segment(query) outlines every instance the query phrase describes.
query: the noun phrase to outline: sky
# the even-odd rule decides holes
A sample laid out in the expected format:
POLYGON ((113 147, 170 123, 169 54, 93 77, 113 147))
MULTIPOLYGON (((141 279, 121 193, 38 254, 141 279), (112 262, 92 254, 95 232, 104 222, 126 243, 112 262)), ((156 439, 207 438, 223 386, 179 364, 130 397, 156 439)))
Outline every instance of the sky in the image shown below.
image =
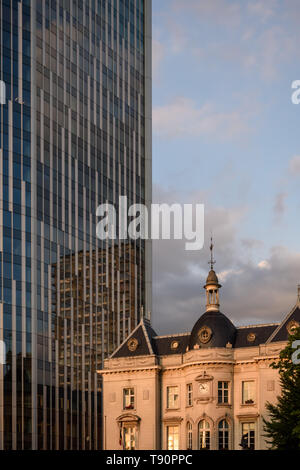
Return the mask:
POLYGON ((297 286, 300 281, 300 106, 292 103, 292 82, 300 79, 300 0, 153 0, 153 202, 205 204, 205 247, 199 252, 185 252, 184 241, 153 241, 153 324, 158 334, 172 334, 191 330, 195 321, 205 312, 205 293, 203 287, 208 271, 210 232, 214 237, 216 269, 221 285, 221 310, 237 325, 279 322, 291 310, 297 300, 297 286))

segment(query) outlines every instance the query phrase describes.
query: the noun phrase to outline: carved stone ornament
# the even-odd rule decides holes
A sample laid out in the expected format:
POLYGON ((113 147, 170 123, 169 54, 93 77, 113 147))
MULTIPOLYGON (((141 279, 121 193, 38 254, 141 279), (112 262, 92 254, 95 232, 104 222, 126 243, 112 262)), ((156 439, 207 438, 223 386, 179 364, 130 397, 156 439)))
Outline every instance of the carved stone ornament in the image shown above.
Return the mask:
POLYGON ((287 330, 290 335, 294 335, 296 331, 299 327, 300 325, 297 321, 293 320, 289 322, 287 326, 287 330))
POLYGON ((173 350, 177 350, 179 347, 179 342, 177 341, 173 341, 171 344, 171 349, 173 350))
POLYGON ((211 328, 207 326, 203 326, 199 331, 198 333, 198 337, 201 343, 203 344, 207 344, 210 340, 212 336, 212 332, 211 328))
POLYGON ((138 348, 139 344, 138 340, 136 338, 132 338, 128 340, 127 344, 129 351, 134 352, 138 348))
POLYGON ((208 382, 213 380, 214 378, 213 376, 206 374, 205 370, 204 372, 197 376, 195 379, 196 382, 202 382, 206 381, 208 382))
POLYGON ((247 337, 247 341, 251 343, 255 341, 256 340, 256 336, 255 333, 251 332, 253 333, 249 333, 247 337))

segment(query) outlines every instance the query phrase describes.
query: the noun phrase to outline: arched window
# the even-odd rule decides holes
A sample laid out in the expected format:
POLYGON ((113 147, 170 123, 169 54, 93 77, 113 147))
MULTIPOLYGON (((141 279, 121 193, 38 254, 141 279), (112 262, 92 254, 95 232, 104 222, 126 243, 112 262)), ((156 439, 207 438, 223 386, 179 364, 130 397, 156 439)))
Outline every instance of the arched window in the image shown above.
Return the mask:
POLYGON ((193 446, 193 428, 192 423, 189 422, 187 425, 187 450, 192 450, 193 446))
POLYGON ((226 420, 224 419, 219 422, 218 429, 218 446, 219 450, 228 450, 229 448, 229 426, 226 420))
POLYGON ((210 424, 205 420, 201 420, 198 425, 198 448, 199 450, 203 449, 208 450, 210 449, 210 424))

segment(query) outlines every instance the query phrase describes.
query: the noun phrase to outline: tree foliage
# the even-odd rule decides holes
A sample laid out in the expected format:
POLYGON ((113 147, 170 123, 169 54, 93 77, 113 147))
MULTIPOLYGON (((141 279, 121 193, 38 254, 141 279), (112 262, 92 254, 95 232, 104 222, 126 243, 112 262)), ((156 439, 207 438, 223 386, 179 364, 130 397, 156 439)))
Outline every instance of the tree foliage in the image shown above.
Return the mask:
POLYGON ((264 420, 264 428, 268 442, 272 449, 281 450, 300 450, 300 365, 295 364, 295 348, 292 346, 294 342, 300 340, 300 328, 298 328, 293 335, 290 336, 286 348, 280 354, 279 360, 271 365, 272 368, 278 370, 280 378, 281 390, 281 394, 277 399, 277 404, 266 403, 266 407, 269 415, 269 420, 264 420))

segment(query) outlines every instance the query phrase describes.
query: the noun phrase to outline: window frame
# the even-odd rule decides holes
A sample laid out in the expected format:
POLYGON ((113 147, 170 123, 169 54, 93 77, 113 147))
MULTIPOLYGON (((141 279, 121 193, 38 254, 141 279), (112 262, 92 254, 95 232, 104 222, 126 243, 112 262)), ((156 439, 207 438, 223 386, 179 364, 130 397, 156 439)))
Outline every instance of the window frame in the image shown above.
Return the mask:
POLYGON ((170 410, 180 409, 179 396, 179 386, 177 385, 169 385, 171 386, 167 386, 167 394, 166 401, 167 409, 170 410), (171 399, 170 390, 172 389, 177 389, 177 407, 176 405, 176 401, 174 398, 175 395, 176 397, 176 393, 175 393, 172 395, 174 404, 174 406, 169 406, 171 405, 170 401, 171 403, 170 397, 171 399))
POLYGON ((193 405, 193 385, 192 383, 188 383, 186 386, 186 406, 188 407, 192 407, 193 405))
POLYGON ((247 432, 248 436, 247 441, 248 439, 248 449, 253 450, 255 450, 256 446, 256 422, 254 421, 243 421, 241 424, 241 442, 242 444, 243 437, 246 433, 244 431, 244 426, 249 428, 249 430, 247 432), (253 441, 253 447, 251 447, 251 441, 253 441), (253 427, 253 429, 250 429, 251 424, 253 427), (253 436, 251 436, 251 433, 253 433, 253 436))
POLYGON ((242 383, 242 392, 241 396, 242 400, 242 405, 250 406, 256 404, 256 381, 254 380, 243 380, 242 383), (250 398, 248 398, 246 399, 245 395, 245 390, 244 388, 245 384, 252 384, 252 399, 250 393, 250 398))
POLYGON ((230 403, 230 381, 226 380, 221 380, 217 382, 217 390, 218 402, 217 400, 218 405, 229 405, 230 403), (227 401, 225 401, 225 395, 227 391, 227 401), (224 386, 224 384, 227 384, 227 390, 224 386), (219 397, 221 394, 221 402, 219 398, 219 397), (220 386, 221 383, 221 388, 220 386))
POLYGON ((193 424, 189 421, 186 428, 187 432, 186 438, 187 450, 193 450, 193 424))
POLYGON ((123 388, 123 410, 126 411, 130 410, 134 410, 136 405, 136 397, 135 388, 133 387, 127 387, 123 388), (127 396, 129 400, 129 403, 126 407, 126 402, 127 396), (129 395, 126 395, 126 391, 129 391, 129 395), (130 393, 130 392, 134 392, 132 393, 130 393))
POLYGON ((166 450, 173 451, 181 450, 180 449, 180 441, 179 443, 180 437, 180 426, 177 424, 171 424, 166 426, 166 450), (170 442, 169 435, 170 437, 170 429, 174 429, 173 430, 177 429, 177 443, 176 442, 176 436, 174 432, 173 433, 173 448, 170 448, 169 444, 170 442), (177 448, 176 449, 176 444, 177 444, 177 448))
POLYGON ((229 450, 230 448, 230 425, 228 421, 224 418, 218 422, 218 429, 217 427, 218 433, 218 450, 229 450), (227 427, 222 424, 226 422, 227 427), (224 440, 225 442, 225 448, 224 446, 224 440), (220 447, 221 442, 223 445, 221 446, 220 447), (226 440, 227 442, 227 448, 226 445, 226 440), (221 440, 220 437, 220 433, 221 435, 221 440))
POLYGON ((137 427, 134 425, 125 425, 123 428, 123 444, 124 450, 133 451, 137 450, 137 427), (126 436, 127 432, 129 436, 130 446, 129 448, 126 448, 126 436), (132 447, 132 442, 134 442, 134 444, 132 447))
POLYGON ((198 444, 198 450, 211 450, 211 443, 212 445, 211 438, 212 436, 211 431, 211 427, 209 421, 203 419, 199 421, 197 429, 198 433, 197 432, 198 444), (204 439, 203 437, 200 439, 200 434, 204 434, 204 439), (204 441, 205 443, 205 447, 201 446, 204 441), (205 426, 201 427, 201 423, 205 424, 203 425, 205 426), (208 447, 207 445, 208 442, 208 447))

